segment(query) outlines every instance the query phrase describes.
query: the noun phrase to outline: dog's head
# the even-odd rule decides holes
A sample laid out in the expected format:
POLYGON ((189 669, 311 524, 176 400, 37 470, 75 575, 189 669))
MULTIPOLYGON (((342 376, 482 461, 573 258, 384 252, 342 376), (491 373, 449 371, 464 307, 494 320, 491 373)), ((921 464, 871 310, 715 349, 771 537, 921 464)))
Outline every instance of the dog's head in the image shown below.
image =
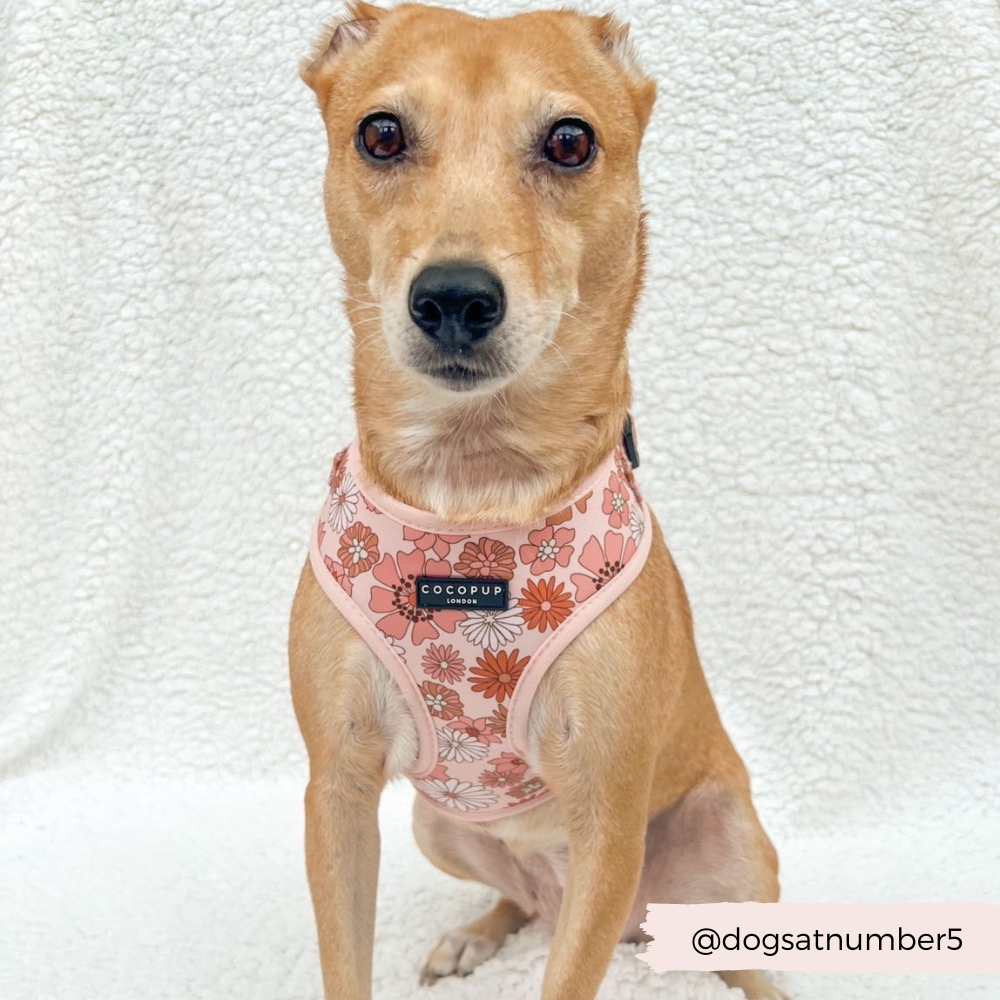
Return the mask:
POLYGON ((611 365, 620 351, 640 283, 644 249, 636 156, 656 91, 635 65, 625 27, 610 16, 596 18, 565 11, 534 12, 503 19, 483 19, 444 9, 406 3, 389 11, 358 1, 326 34, 301 74, 316 93, 327 128, 330 152, 325 188, 326 210, 334 247, 345 268, 356 355, 436 393, 483 395, 519 379, 553 380, 577 357, 611 365), (573 320, 597 315, 605 319, 598 324, 573 320))

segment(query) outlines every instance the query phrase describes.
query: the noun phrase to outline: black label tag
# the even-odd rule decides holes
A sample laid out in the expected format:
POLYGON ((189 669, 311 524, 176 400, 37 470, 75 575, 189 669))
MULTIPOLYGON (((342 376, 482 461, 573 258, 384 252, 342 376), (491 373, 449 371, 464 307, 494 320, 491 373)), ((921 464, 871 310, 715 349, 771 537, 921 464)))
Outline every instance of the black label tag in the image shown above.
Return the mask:
POLYGON ((417 607, 429 609, 460 608, 476 610, 508 610, 508 581, 491 579, 444 578, 418 577, 416 581, 417 607))

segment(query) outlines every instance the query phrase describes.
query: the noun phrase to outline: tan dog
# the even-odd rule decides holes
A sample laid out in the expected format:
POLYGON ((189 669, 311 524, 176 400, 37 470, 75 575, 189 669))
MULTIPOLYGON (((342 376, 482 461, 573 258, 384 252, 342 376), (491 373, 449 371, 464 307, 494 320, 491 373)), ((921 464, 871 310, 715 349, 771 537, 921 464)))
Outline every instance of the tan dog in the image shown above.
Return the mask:
MULTIPOLYGON (((625 339, 642 279, 645 249, 636 157, 656 91, 633 60, 624 27, 614 20, 552 10, 492 20, 409 3, 390 11, 358 2, 329 31, 301 74, 317 95, 330 141, 324 200, 334 247, 346 270, 347 308, 354 333, 354 392, 363 476, 386 494, 455 522, 528 523, 576 490, 619 439, 631 396, 625 339), (433 302, 422 312, 413 289, 432 270, 445 285, 472 281, 472 304, 443 332, 433 302)), ((470 972, 530 918, 555 927, 542 990, 543 1000, 592 1000, 619 940, 639 940, 647 902, 776 901, 777 857, 754 812, 746 770, 723 729, 699 665, 684 588, 655 523, 652 549, 637 580, 564 651, 545 675, 531 708, 529 757, 555 798, 520 814, 477 824, 448 818, 418 799, 413 824, 420 847, 436 866, 459 878, 483 881, 502 893, 491 913, 443 937, 427 958, 422 980, 470 972)), ((327 1000, 370 998, 379 839, 376 810, 383 785, 412 766, 418 741, 413 718, 387 669, 327 598, 307 564, 291 612, 290 656, 294 703, 311 762, 306 800, 308 865, 327 1000)), ((781 996, 757 971, 721 973, 754 1000, 781 996)))

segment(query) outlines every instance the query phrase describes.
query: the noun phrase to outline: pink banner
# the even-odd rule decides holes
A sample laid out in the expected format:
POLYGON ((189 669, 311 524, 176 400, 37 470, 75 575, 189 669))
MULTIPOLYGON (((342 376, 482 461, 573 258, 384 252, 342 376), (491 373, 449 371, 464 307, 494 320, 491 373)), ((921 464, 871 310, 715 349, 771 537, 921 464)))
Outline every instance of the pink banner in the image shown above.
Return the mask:
POLYGON ((752 969, 910 973, 1000 973, 1000 905, 981 903, 868 904, 720 903, 716 904, 649 904, 644 930, 654 939, 639 957, 655 971, 752 969))

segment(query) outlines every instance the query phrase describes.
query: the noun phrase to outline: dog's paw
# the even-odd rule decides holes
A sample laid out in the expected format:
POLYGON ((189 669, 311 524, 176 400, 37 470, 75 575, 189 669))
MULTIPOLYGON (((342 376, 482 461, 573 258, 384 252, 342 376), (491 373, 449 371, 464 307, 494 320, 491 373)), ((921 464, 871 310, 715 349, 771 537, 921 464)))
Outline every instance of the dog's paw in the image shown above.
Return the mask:
POLYGON ((437 979, 451 975, 462 977, 469 975, 475 968, 494 955, 500 947, 500 943, 485 935, 472 933, 462 930, 456 930, 445 935, 432 950, 426 959, 420 974, 420 984, 426 986, 432 985, 437 979))
POLYGON ((791 1000, 788 996, 757 971, 752 970, 719 972, 719 975, 730 988, 742 990, 747 1000, 791 1000))

